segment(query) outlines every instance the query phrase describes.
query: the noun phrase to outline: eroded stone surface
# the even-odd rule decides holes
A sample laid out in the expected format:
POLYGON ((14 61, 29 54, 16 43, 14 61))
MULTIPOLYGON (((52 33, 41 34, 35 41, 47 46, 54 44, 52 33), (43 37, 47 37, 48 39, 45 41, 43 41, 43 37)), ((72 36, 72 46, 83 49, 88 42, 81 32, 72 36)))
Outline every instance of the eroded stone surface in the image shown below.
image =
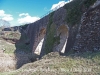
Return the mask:
POLYGON ((87 12, 83 14, 82 21, 81 19, 81 24, 78 35, 77 34, 77 39, 73 49, 76 51, 81 51, 79 52, 86 51, 100 51, 100 5, 94 9, 87 12))

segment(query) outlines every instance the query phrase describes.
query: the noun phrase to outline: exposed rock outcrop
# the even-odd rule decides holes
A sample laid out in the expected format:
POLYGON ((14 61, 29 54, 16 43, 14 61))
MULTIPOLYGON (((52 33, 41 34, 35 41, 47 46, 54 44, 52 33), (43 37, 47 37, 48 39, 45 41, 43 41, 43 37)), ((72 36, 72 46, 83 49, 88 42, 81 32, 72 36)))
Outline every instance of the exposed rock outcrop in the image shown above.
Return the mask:
POLYGON ((82 52, 87 51, 100 51, 100 3, 98 6, 94 8, 83 14, 81 21, 81 23, 78 34, 77 35, 77 39, 73 49, 76 51, 82 52))

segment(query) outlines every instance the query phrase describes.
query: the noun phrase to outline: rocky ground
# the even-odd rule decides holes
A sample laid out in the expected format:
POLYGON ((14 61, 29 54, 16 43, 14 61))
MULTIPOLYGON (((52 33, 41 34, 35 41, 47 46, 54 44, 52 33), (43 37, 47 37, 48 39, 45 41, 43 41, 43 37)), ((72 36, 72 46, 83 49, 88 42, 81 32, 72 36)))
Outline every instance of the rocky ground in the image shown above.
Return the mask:
POLYGON ((26 45, 26 48, 24 42, 26 41, 21 40, 19 43, 20 38, 20 34, 21 36, 20 32, 16 31, 17 32, 11 31, 0 31, 0 72, 5 72, 14 70, 22 66, 23 64, 31 62, 31 55, 28 51, 28 53, 24 53, 26 52, 24 51, 28 49, 26 45))

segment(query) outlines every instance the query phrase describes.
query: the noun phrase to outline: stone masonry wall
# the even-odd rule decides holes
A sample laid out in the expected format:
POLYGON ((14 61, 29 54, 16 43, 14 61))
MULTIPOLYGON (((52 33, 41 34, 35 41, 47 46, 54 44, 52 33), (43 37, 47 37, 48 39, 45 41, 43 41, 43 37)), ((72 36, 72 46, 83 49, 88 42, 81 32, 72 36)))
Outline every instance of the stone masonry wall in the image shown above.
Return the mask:
POLYGON ((74 45, 73 49, 78 52, 91 51, 100 51, 100 3, 98 6, 92 9, 87 12, 84 13, 81 20, 81 23, 77 37, 76 36, 77 39, 74 45))
MULTIPOLYGON (((71 50, 72 47, 73 49, 73 50, 78 52, 81 51, 79 52, 90 51, 96 51, 100 50, 100 42, 99 44, 100 38, 99 39, 100 35, 100 9, 100 5, 98 4, 94 6, 91 6, 88 11, 88 8, 84 11, 86 13, 84 13, 81 18, 81 22, 78 24, 76 23, 75 25, 71 25, 71 26, 67 24, 66 18, 68 15, 66 17, 67 10, 63 7, 59 8, 59 9, 52 13, 51 13, 43 18, 39 20, 34 23, 30 24, 27 29, 27 35, 29 38, 30 45, 33 52, 33 54, 36 49, 38 51, 37 45, 38 46, 42 39, 44 39, 44 41, 42 41, 43 45, 41 44, 42 48, 41 46, 41 51, 40 55, 43 56, 47 50, 47 48, 45 52, 45 45, 47 40, 46 40, 48 32, 47 33, 48 29, 48 25, 50 26, 49 31, 50 29, 49 33, 52 29, 55 29, 55 31, 52 37, 52 39, 55 37, 57 37, 57 31, 60 26, 65 25, 67 27, 68 31, 69 32, 65 32, 68 33, 67 37, 68 39, 66 45, 66 49, 65 49, 66 51, 64 52, 67 52, 71 50), (46 33, 41 36, 40 37, 41 29, 44 29, 46 33), (54 25, 56 26, 51 26, 54 25), (56 28, 51 28, 54 27, 56 28), (76 36, 77 34, 77 38, 76 36), (73 46, 74 44, 74 48, 73 46), (86 11, 88 12, 86 12, 85 11, 86 11)), ((57 49, 59 48, 55 48, 55 43, 54 46, 52 45, 53 48, 50 49, 57 49)), ((49 50, 52 51, 56 51, 54 50, 49 50)), ((83 6, 82 11, 84 8, 83 6)), ((56 47, 58 47, 57 45, 56 47)), ((60 49, 59 51, 61 51, 60 49)), ((60 39, 61 41, 61 38, 60 39)))

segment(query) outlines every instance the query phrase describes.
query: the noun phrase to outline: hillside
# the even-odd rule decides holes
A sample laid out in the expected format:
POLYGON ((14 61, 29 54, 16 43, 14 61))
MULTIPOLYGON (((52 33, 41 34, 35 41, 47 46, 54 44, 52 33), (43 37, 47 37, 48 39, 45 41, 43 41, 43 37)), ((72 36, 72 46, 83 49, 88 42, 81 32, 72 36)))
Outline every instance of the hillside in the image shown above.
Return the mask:
POLYGON ((42 58, 42 59, 32 63, 27 63, 29 64, 24 65, 19 69, 15 71, 8 72, 2 73, 0 75, 48 75, 46 74, 51 75, 100 75, 100 52, 98 53, 91 53, 93 54, 89 53, 77 54, 73 54, 65 56, 61 56, 56 52, 54 53, 50 53, 42 58))
POLYGON ((72 2, 68 3, 64 6, 54 11, 37 21, 36 22, 17 27, 12 27, 10 31, 5 31, 5 29, 1 30, 0 33, 0 48, 1 52, 0 61, 2 61, 1 66, 0 75, 49 75, 100 75, 100 37, 100 1, 98 0, 73 0, 72 2), (12 66, 9 65, 13 64, 12 65, 12 66), (5 63, 8 62, 7 64, 5 63))

